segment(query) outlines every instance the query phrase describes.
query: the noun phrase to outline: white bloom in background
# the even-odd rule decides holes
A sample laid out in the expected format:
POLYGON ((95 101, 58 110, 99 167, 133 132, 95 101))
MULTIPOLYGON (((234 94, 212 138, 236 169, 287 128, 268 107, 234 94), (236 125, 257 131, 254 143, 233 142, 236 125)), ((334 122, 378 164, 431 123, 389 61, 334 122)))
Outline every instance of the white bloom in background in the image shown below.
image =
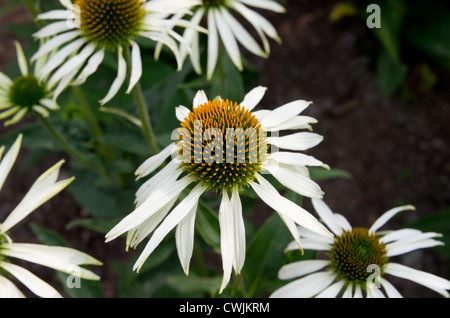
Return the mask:
MULTIPOLYGON (((64 161, 60 161, 40 176, 34 183, 22 200, 0 225, 0 298, 24 297, 23 294, 9 278, 14 277, 36 295, 40 297, 61 297, 57 290, 26 269, 12 263, 12 259, 20 259, 41 265, 85 279, 98 280, 99 278, 96 274, 77 265, 101 265, 101 262, 86 254, 71 248, 27 243, 15 243, 7 232, 27 216, 70 184, 74 178, 57 180, 60 168, 64 161)), ((0 191, 14 163, 20 149, 22 135, 20 135, 0 162, 0 191)), ((1 160, 5 147, 0 147, 0 158, 1 160)))
POLYGON ((37 60, 32 73, 29 70, 28 64, 21 46, 18 42, 15 42, 18 61, 21 75, 13 80, 0 71, 0 120, 12 117, 3 123, 6 126, 11 125, 20 121, 29 111, 33 111, 45 117, 49 116, 49 110, 56 110, 60 108, 55 101, 59 92, 64 88, 63 83, 55 82, 50 86, 47 76, 40 78, 37 75, 50 56, 48 55, 43 55, 37 60))
MULTIPOLYGON (((433 232, 425 233, 415 229, 408 228, 390 231, 378 231, 385 223, 401 211, 415 209, 409 205, 394 208, 386 212, 377 219, 369 229, 351 226, 344 216, 332 212, 328 206, 320 199, 312 199, 314 207, 320 217, 336 236, 334 239, 316 234, 304 229, 299 229, 304 248, 314 250, 326 252, 330 259, 304 260, 285 265, 279 270, 279 278, 285 280, 294 280, 274 292, 270 297, 293 298, 327 297, 325 298, 348 297, 360 298, 365 296, 369 298, 397 298, 402 297, 398 290, 388 281, 386 274, 413 281, 437 292, 445 297, 449 297, 450 281, 427 272, 414 269, 398 263, 392 262, 389 258, 419 249, 442 245, 443 243, 433 239, 442 235, 433 232)), ((288 250, 294 248, 294 244, 290 243, 288 250)))
POLYGON ((318 185, 309 178, 307 166, 327 166, 313 157, 297 152, 311 148, 321 142, 322 136, 311 132, 299 132, 280 137, 266 135, 267 130, 274 135, 281 130, 308 129, 315 119, 299 115, 310 103, 302 100, 294 101, 272 110, 252 111, 265 94, 266 88, 259 86, 248 93, 240 104, 219 98, 210 101, 203 91, 198 91, 194 99, 192 111, 183 105, 176 108, 176 115, 181 123, 181 128, 177 129, 172 143, 159 153, 146 160, 136 171, 138 178, 147 176, 156 170, 171 154, 173 159, 139 188, 136 194, 136 209, 115 226, 105 237, 109 242, 128 231, 127 247, 135 247, 153 232, 150 239, 133 268, 138 270, 167 234, 176 227, 176 245, 181 265, 187 275, 193 249, 194 228, 197 205, 202 194, 211 189, 222 195, 219 211, 221 246, 224 274, 220 292, 227 286, 233 268, 239 274, 245 261, 245 233, 239 189, 252 188, 263 201, 278 213, 300 246, 300 239, 296 228, 296 224, 331 238, 332 234, 307 211, 281 195, 261 173, 270 173, 285 186, 304 196, 321 198, 323 193, 318 185), (267 153, 268 146, 282 148, 288 151, 267 153), (184 189, 189 192, 178 205, 174 205, 184 189))
MULTIPOLYGON (((272 24, 258 12, 249 8, 250 7, 281 13, 286 11, 278 2, 271 0, 201 0, 202 4, 193 8, 194 12, 190 22, 199 25, 202 21, 203 16, 207 19, 208 38, 207 47, 207 78, 211 79, 217 64, 219 53, 219 47, 221 42, 236 67, 242 72, 243 67, 239 48, 239 44, 253 54, 266 58, 270 53, 270 48, 267 36, 281 43, 281 40, 272 24), (248 24, 252 26, 259 36, 263 47, 251 35, 237 18, 233 15, 233 11, 237 12, 248 24)), ((183 60, 189 53, 193 66, 197 73, 201 74, 199 43, 199 34, 193 29, 186 29, 183 35, 184 40, 188 43, 191 43, 192 52, 186 52, 186 48, 181 48, 183 60)))
POLYGON ((74 0, 59 0, 66 9, 49 11, 38 16, 39 20, 58 20, 40 29, 34 34, 34 38, 52 38, 40 48, 33 57, 33 60, 56 49, 57 53, 45 64, 40 73, 42 77, 50 75, 50 83, 57 81, 79 85, 85 82, 88 77, 96 71, 103 60, 107 50, 117 55, 118 61, 118 73, 107 94, 99 103, 104 104, 111 100, 117 93, 126 79, 128 70, 130 77, 127 93, 131 91, 142 75, 142 65, 140 49, 136 41, 140 37, 150 39, 165 44, 175 55, 179 69, 182 63, 177 41, 183 40, 172 28, 178 26, 187 27, 190 23, 181 19, 168 19, 173 14, 187 14, 192 6, 198 4, 201 0, 89 0, 74 0), (131 64, 127 71, 127 62, 123 55, 127 53, 131 46, 131 64))

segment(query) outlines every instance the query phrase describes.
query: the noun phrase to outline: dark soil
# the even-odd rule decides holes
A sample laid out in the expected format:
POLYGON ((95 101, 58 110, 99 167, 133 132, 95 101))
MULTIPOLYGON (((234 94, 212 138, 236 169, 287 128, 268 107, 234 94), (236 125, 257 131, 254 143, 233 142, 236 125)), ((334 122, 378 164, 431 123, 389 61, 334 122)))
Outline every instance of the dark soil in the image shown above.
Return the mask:
MULTIPOLYGON (((334 168, 348 171, 353 177, 321 181, 320 185, 325 192, 325 200, 334 211, 343 214, 355 226, 370 226, 377 217, 397 204, 413 204, 417 211, 404 213, 386 225, 395 228, 450 206, 450 126, 448 122, 450 118, 450 74, 437 68, 438 83, 430 93, 418 95, 412 102, 397 94, 388 99, 383 97, 376 83, 371 49, 374 45, 372 34, 363 21, 349 19, 330 24, 328 17, 332 4, 328 1, 307 1, 289 0, 286 14, 266 14, 278 31, 283 41, 281 47, 272 42, 270 58, 253 60, 260 70, 260 84, 269 88, 261 107, 273 108, 296 99, 310 100, 314 102, 304 113, 316 118, 319 123, 314 126, 314 131, 324 136, 324 142, 307 152, 334 168)), ((106 297, 116 297, 116 276, 111 263, 117 261, 127 261, 132 255, 125 253, 123 242, 116 240, 105 245, 103 235, 78 228, 67 229, 66 226, 71 220, 87 216, 66 190, 34 212, 26 221, 34 221, 63 235, 72 247, 83 251, 103 261, 105 266, 92 269, 101 276, 106 297)), ((20 200, 37 177, 64 156, 56 154, 52 158, 31 170, 21 171, 19 158, 1 192, 0 220, 4 218, 20 200)), ((400 263, 450 279, 449 259, 431 250, 419 250, 398 258, 400 263)), ((390 279, 405 297, 440 297, 436 293, 414 283, 394 278, 390 279)), ((2 32, 0 47, 0 70, 4 70, 14 56, 13 34, 2 32)), ((11 235, 19 242, 38 242, 24 221, 11 235)), ((0 20, 1 27, 10 22, 19 23, 31 21, 26 11, 19 8, 0 20)), ((47 281, 55 281, 54 272, 27 265, 27 267, 47 281)), ((312 211, 310 203, 307 199, 304 207, 312 211)), ((0 6, 7 1, 0 0, 0 6)))

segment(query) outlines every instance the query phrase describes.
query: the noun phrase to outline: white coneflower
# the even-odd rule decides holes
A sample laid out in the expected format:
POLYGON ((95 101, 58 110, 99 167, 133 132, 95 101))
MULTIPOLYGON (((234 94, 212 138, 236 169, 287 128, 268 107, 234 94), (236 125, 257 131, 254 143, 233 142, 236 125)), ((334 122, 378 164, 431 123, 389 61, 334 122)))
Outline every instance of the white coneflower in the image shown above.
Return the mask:
POLYGON ((29 71, 28 63, 21 46, 17 41, 15 43, 18 61, 21 75, 13 80, 0 71, 0 120, 12 117, 3 123, 6 126, 11 125, 20 121, 29 111, 33 111, 45 117, 49 116, 49 110, 55 110, 60 108, 55 101, 59 92, 63 90, 64 83, 56 82, 51 85, 48 82, 48 77, 38 78, 38 74, 43 65, 48 59, 49 55, 42 55, 36 62, 33 72, 29 71))
POLYGON ((147 38, 167 45, 175 55, 180 69, 182 63, 176 40, 182 40, 180 36, 172 30, 174 26, 189 26, 188 22, 181 19, 168 19, 172 14, 189 13, 188 9, 192 6, 198 4, 200 0, 88 0, 59 0, 66 10, 55 10, 40 14, 37 19, 44 20, 59 20, 44 27, 33 35, 37 38, 53 37, 35 53, 33 60, 48 52, 58 49, 58 51, 41 70, 40 76, 47 76, 51 73, 50 83, 61 80, 77 85, 84 83, 87 78, 96 71, 103 60, 107 49, 118 56, 118 73, 107 94, 99 103, 105 104, 115 96, 126 79, 127 65, 124 55, 131 46, 131 59, 130 80, 127 91, 128 94, 139 80, 142 74, 142 66, 140 48, 135 40, 140 37, 147 38))
MULTIPOLYGON (((398 290, 388 281, 386 274, 410 280, 427 287, 439 293, 445 297, 449 297, 450 281, 432 274, 390 261, 389 258, 419 249, 442 245, 443 243, 433 239, 442 235, 433 232, 425 233, 415 229, 408 228, 391 231, 378 231, 385 223, 401 211, 415 209, 410 205, 396 207, 386 212, 377 219, 370 228, 352 227, 343 215, 333 213, 327 205, 320 199, 312 199, 315 209, 325 224, 332 230, 336 237, 332 239, 303 229, 299 229, 304 248, 314 250, 327 252, 329 259, 305 260, 285 265, 280 269, 279 278, 285 280, 296 279, 274 292, 270 297, 298 297, 302 298, 319 297, 333 298, 338 297, 362 297, 379 298, 384 297, 395 298, 402 297, 398 290)), ((294 248, 292 242, 288 249, 294 248)))
MULTIPOLYGON (((34 183, 23 199, 0 225, 0 297, 10 298, 15 297, 23 297, 24 295, 10 279, 11 276, 18 280, 32 292, 39 297, 61 297, 57 290, 26 269, 11 262, 11 258, 20 259, 41 265, 85 279, 98 280, 99 278, 96 274, 78 265, 101 265, 101 262, 86 254, 71 248, 27 243, 15 243, 7 232, 36 209, 69 185, 74 178, 57 180, 60 168, 64 161, 60 161, 40 176, 34 183)), ((14 163, 20 149, 22 135, 20 135, 0 162, 0 191, 6 178, 14 163)), ((5 148, 0 147, 0 160, 5 148)))
POLYGON ((284 151, 267 153, 268 146, 297 151, 308 149, 321 142, 322 136, 309 132, 300 132, 284 136, 266 136, 265 130, 274 134, 280 130, 310 128, 309 123, 316 122, 312 117, 298 115, 311 103, 300 100, 294 101, 272 110, 251 111, 265 95, 266 87, 257 87, 248 93, 240 104, 221 99, 209 100, 203 91, 199 91, 194 98, 192 111, 183 105, 176 108, 176 115, 182 125, 174 134, 180 138, 156 155, 146 160, 136 171, 139 178, 147 176, 157 169, 172 154, 174 159, 140 187, 136 194, 137 208, 106 234, 107 242, 128 231, 127 246, 134 247, 154 231, 147 245, 135 264, 134 269, 139 269, 165 236, 176 226, 176 243, 181 265, 187 275, 192 254, 196 210, 200 196, 208 190, 214 190, 223 196, 219 210, 220 236, 224 275, 220 291, 227 286, 233 268, 237 273, 241 272, 245 257, 245 232, 239 190, 250 186, 263 201, 278 213, 300 246, 299 236, 296 230, 296 224, 331 238, 331 233, 307 211, 281 195, 260 173, 270 173, 285 186, 305 196, 321 198, 323 194, 319 186, 309 178, 307 166, 326 166, 320 161, 303 153, 284 151), (192 184, 192 188, 182 201, 172 209, 182 191, 192 184))
MULTIPOLYGON (((240 44, 250 52, 261 57, 267 58, 270 53, 270 46, 267 36, 281 43, 281 40, 272 24, 259 13, 249 8, 250 7, 281 13, 286 11, 280 4, 275 1, 269 0, 202 0, 201 5, 194 7, 195 12, 190 22, 199 26, 204 16, 207 20, 208 37, 207 46, 207 78, 210 79, 215 69, 218 60, 220 40, 235 65, 241 72, 243 68, 239 45, 240 44), (259 36, 263 47, 259 44, 233 14, 233 11, 239 13, 255 30, 259 36)), ((192 51, 188 52, 182 47, 182 58, 186 58, 189 53, 193 66, 197 73, 201 73, 199 45, 199 34, 193 29, 186 29, 183 36, 186 42, 191 44, 192 51)))

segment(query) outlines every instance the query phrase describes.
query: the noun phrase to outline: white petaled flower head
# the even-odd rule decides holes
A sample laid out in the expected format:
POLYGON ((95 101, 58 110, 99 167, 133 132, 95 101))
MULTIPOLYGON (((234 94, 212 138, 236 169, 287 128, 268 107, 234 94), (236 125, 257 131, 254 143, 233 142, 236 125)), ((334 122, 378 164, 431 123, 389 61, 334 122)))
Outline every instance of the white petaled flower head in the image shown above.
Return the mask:
MULTIPOLYGON (((259 13, 250 7, 281 13, 285 12, 285 8, 275 1, 271 0, 202 0, 200 5, 195 7, 191 22, 198 25, 202 22, 202 18, 205 17, 207 21, 208 36, 207 47, 207 78, 211 79, 217 64, 219 53, 220 42, 222 42, 225 49, 236 67, 242 72, 243 66, 239 48, 239 44, 253 54, 266 58, 270 55, 270 47, 268 37, 275 40, 280 44, 281 40, 274 26, 264 17, 259 13), (235 16, 234 11, 250 25, 254 28, 260 39, 262 46, 258 42, 235 16)), ((191 44, 192 51, 190 55, 193 66, 197 73, 201 73, 199 45, 199 34, 193 29, 186 29, 183 35, 186 42, 191 44)), ((187 57, 188 53, 182 46, 182 52, 183 58, 187 57)))
POLYGON ((10 118, 3 123, 6 126, 14 124, 20 121, 29 111, 33 111, 45 117, 49 116, 49 111, 59 109, 56 99, 56 92, 61 88, 59 83, 54 83, 54 85, 49 85, 48 81, 48 77, 39 78, 37 75, 43 65, 49 57, 49 55, 43 55, 37 60, 35 66, 31 72, 26 58, 20 43, 15 42, 16 49, 19 67, 21 75, 14 79, 10 78, 0 71, 0 120, 10 118))
POLYGON ((111 100, 117 93, 125 81, 127 74, 127 63, 123 55, 131 48, 130 78, 127 93, 129 93, 139 80, 142 74, 142 65, 140 49, 136 41, 140 37, 149 39, 167 45, 174 54, 180 69, 182 64, 177 40, 182 39, 172 28, 176 26, 189 26, 188 22, 181 19, 168 19, 174 14, 188 14, 191 6, 198 4, 200 0, 74 0, 59 0, 66 10, 55 10, 40 14, 37 19, 44 20, 57 20, 44 27, 34 34, 34 38, 44 38, 51 37, 51 39, 37 51, 33 58, 35 59, 46 53, 56 49, 57 53, 42 68, 40 75, 45 76, 51 75, 50 82, 62 80, 73 85, 79 85, 85 82, 88 77, 96 72, 104 57, 107 50, 117 55, 118 63, 117 77, 113 82, 107 94, 99 103, 104 104, 111 100))
MULTIPOLYGON (((10 278, 16 278, 33 293, 40 297, 62 297, 56 289, 23 267, 13 264, 12 259, 19 259, 51 268, 81 278, 92 280, 98 280, 99 276, 79 265, 103 265, 98 260, 82 252, 71 248, 30 243, 17 243, 10 237, 9 232, 14 226, 43 204, 61 191, 71 183, 74 178, 58 180, 59 171, 64 161, 62 160, 50 168, 37 179, 21 201, 0 225, 0 298, 24 297, 24 295, 10 278)), ((5 147, 0 147, 0 191, 18 155, 23 135, 19 136, 3 158, 5 147)))
POLYGON ((304 196, 321 198, 323 193, 318 185, 309 178, 307 166, 327 166, 317 159, 299 152, 315 146, 323 140, 320 135, 310 132, 299 132, 279 137, 276 133, 280 130, 308 129, 315 119, 299 114, 311 103, 301 100, 291 102, 272 110, 251 111, 265 95, 266 87, 256 87, 247 94, 242 102, 238 103, 220 98, 209 100, 203 91, 198 91, 193 101, 192 109, 182 106, 176 107, 176 115, 180 122, 180 128, 176 129, 171 139, 175 141, 160 152, 146 160, 135 172, 140 179, 152 173, 170 157, 170 161, 139 188, 136 194, 136 209, 115 226, 106 236, 108 242, 128 231, 127 247, 135 247, 151 233, 150 239, 133 268, 138 270, 167 234, 176 227, 175 238, 180 263, 187 275, 194 244, 194 229, 197 206, 201 195, 209 190, 217 192, 222 197, 218 213, 220 228, 220 242, 224 273, 220 293, 227 286, 232 272, 240 273, 244 263, 246 249, 240 190, 250 188, 270 207, 280 215, 300 247, 301 245, 296 224, 325 236, 333 236, 316 218, 298 205, 282 196, 268 180, 262 175, 269 172, 285 186, 304 196), (189 191, 179 204, 175 204, 183 190, 189 191), (279 147, 287 151, 267 152, 268 147, 279 147), (267 137, 269 131, 274 134, 267 137))
MULTIPOLYGON (((415 282, 433 290, 445 297, 449 298, 450 281, 430 273, 425 272, 394 262, 389 258, 420 249, 443 245, 441 241, 435 240, 440 234, 432 232, 425 233, 415 229, 408 228, 386 231, 378 231, 383 225, 400 212, 415 209, 410 205, 401 206, 391 209, 383 214, 374 222, 370 228, 352 227, 343 215, 332 212, 328 206, 321 199, 312 199, 314 207, 320 217, 335 235, 333 239, 316 234, 304 229, 299 229, 304 248, 325 252, 330 259, 304 260, 285 265, 279 270, 279 279, 292 281, 274 292, 270 297, 295 298, 307 298, 316 297, 335 298, 339 297, 346 298, 401 298, 402 294, 389 282, 387 274, 415 282)), ((287 249, 295 248, 292 242, 287 249)))

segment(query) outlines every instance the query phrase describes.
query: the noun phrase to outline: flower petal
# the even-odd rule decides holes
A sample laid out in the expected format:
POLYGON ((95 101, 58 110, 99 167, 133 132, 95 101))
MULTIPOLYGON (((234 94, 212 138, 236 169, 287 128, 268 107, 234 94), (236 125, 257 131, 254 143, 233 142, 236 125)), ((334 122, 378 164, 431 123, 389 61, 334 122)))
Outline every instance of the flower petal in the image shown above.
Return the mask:
POLYGON ((323 200, 321 200, 313 198, 312 201, 314 208, 322 220, 324 222, 325 222, 332 232, 338 236, 340 236, 342 233, 344 229, 340 226, 340 224, 335 218, 334 214, 331 210, 326 204, 323 200))
POLYGON ((131 42, 131 64, 132 62, 131 69, 131 74, 129 86, 127 91, 125 92, 130 93, 133 88, 142 76, 142 61, 139 46, 136 42, 132 41, 131 42))
POLYGON ((277 290, 271 295, 270 294, 270 298, 309 298, 313 297, 317 294, 324 290, 332 283, 335 278, 335 275, 327 271, 323 272, 319 272, 311 274, 302 278, 289 283, 277 290))
POLYGON ((278 278, 282 280, 289 280, 294 278, 303 276, 320 270, 329 265, 329 261, 316 259, 318 260, 308 260, 298 261, 285 265, 279 270, 278 274, 278 278))
MULTIPOLYGON (((22 134, 19 134, 15 141, 1 161, 0 164, 0 191, 15 161, 20 150, 22 140, 23 136, 22 134)), ((1 160, 1 155, 0 158, 1 160)))
POLYGON ((177 251, 180 262, 185 273, 187 276, 189 273, 189 264, 192 257, 194 244, 195 224, 195 220, 198 203, 198 200, 185 217, 179 223, 176 228, 175 235, 177 251))
POLYGON ((105 97, 101 100, 99 102, 103 105, 110 101, 117 93, 125 80, 126 76, 126 69, 127 67, 126 62, 123 56, 123 50, 122 46, 118 46, 118 71, 117 76, 110 88, 110 89, 105 97))
POLYGON ((254 87, 251 91, 246 94, 243 100, 240 104, 240 105, 244 107, 249 111, 250 111, 256 106, 257 106, 265 94, 267 90, 267 88, 262 86, 254 87))
POLYGON ((145 261, 154 250, 164 238, 192 209, 198 202, 200 196, 206 189, 199 185, 197 185, 188 195, 185 199, 178 204, 169 214, 155 231, 141 254, 140 255, 133 268, 133 270, 139 271, 145 261))
POLYGON ((369 230, 369 233, 374 233, 381 227, 389 220, 394 216, 400 212, 407 210, 415 210, 414 206, 410 205, 404 205, 406 206, 402 206, 391 209, 386 212, 377 219, 372 225, 369 230))

